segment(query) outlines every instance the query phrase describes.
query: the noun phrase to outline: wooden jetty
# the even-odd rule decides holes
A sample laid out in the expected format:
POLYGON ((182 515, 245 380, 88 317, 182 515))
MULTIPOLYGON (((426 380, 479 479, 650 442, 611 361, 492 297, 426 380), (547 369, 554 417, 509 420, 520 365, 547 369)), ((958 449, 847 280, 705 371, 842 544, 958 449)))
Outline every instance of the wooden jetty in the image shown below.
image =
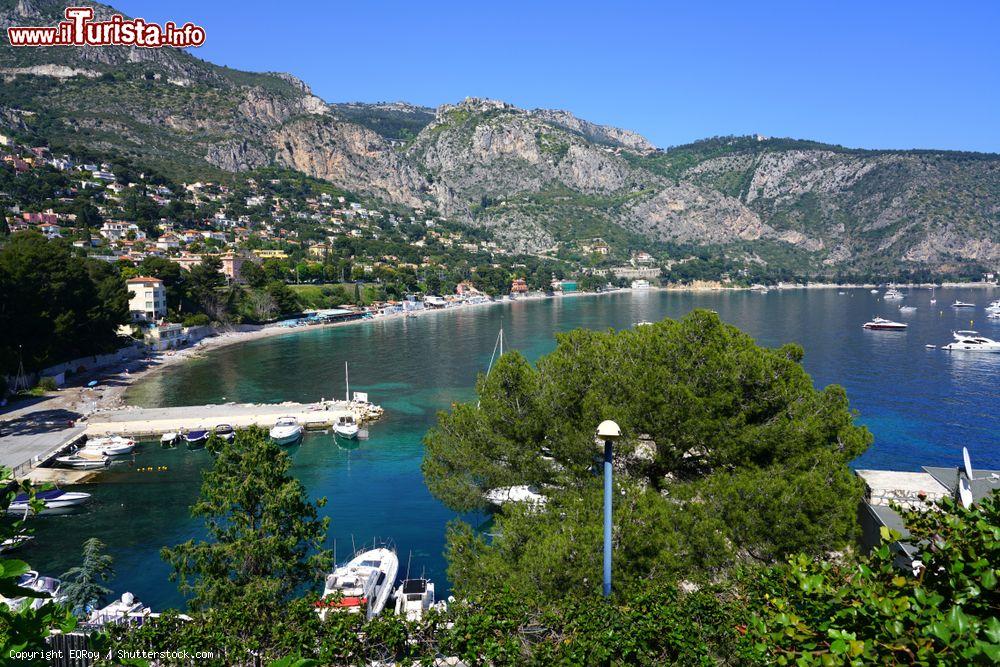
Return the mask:
POLYGON ((360 425, 377 419, 383 414, 382 408, 371 403, 355 401, 323 401, 315 403, 235 404, 236 403, 158 408, 144 408, 128 407, 95 413, 90 416, 86 425, 86 435, 93 436, 120 434, 135 438, 159 436, 165 433, 204 429, 211 430, 222 423, 241 428, 255 425, 270 428, 279 417, 293 417, 308 430, 321 430, 329 428, 343 417, 352 416, 360 425))

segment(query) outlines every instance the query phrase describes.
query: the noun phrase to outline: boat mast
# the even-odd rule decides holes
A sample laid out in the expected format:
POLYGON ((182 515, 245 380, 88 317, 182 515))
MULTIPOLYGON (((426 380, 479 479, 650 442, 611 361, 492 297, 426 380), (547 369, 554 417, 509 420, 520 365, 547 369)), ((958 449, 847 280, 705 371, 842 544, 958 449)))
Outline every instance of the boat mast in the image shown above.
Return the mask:
POLYGON ((349 382, 348 367, 348 363, 349 362, 345 361, 345 401, 350 402, 349 382))

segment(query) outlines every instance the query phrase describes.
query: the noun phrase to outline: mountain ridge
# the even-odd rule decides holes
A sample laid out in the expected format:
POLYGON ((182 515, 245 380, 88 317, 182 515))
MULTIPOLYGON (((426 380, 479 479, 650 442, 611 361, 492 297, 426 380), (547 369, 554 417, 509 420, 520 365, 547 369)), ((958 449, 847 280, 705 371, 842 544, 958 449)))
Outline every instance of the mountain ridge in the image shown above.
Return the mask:
MULTIPOLYGON (((90 47, 81 49, 10 48, 0 53, 0 127, 36 136, 57 148, 78 146, 123 154, 183 174, 235 172, 272 164, 296 169, 344 188, 406 206, 430 206, 459 221, 488 228, 509 248, 533 253, 598 235, 623 245, 686 244, 754 257, 757 243, 786 246, 816 274, 856 269, 885 270, 900 263, 944 270, 967 262, 1000 263, 1000 155, 957 151, 856 149, 805 140, 752 137, 717 137, 660 150, 637 132, 588 122, 564 110, 522 109, 501 101, 474 97, 433 109, 404 102, 329 103, 314 95, 307 83, 290 74, 241 72, 176 50, 90 47)), ((50 0, 5 0, 0 3, 0 26, 55 23, 66 3, 50 0)), ((102 17, 116 10, 86 2, 102 17)))

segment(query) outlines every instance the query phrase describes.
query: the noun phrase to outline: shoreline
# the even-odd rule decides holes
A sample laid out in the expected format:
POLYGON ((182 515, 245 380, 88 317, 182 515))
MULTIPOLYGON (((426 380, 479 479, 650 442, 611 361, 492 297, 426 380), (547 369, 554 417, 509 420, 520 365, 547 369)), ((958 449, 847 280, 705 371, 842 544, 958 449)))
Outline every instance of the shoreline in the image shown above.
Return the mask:
MULTIPOLYGON (((145 357, 102 369, 75 380, 79 382, 90 378, 101 379, 101 385, 94 389, 76 384, 47 395, 46 408, 63 407, 78 411, 83 419, 90 415, 129 405, 126 399, 130 388, 176 365, 223 348, 278 336, 295 335, 308 331, 413 317, 420 317, 472 308, 491 307, 518 302, 565 298, 595 297, 626 293, 657 292, 692 293, 715 292, 748 292, 761 291, 750 287, 723 286, 717 283, 697 283, 693 285, 656 287, 638 290, 626 288, 607 292, 580 292, 563 295, 545 295, 523 296, 513 300, 506 299, 451 308, 434 308, 378 316, 374 318, 291 327, 275 323, 250 331, 224 331, 214 336, 203 339, 190 347, 149 354, 145 357)), ((767 291, 885 288, 886 284, 847 284, 811 283, 768 286, 767 291)), ((999 285, 988 283, 938 284, 901 284, 893 286, 910 289, 929 289, 937 287, 987 289, 1000 289, 999 285)))
MULTIPOLYGON (((122 386, 109 389, 97 410, 123 406, 125 395, 130 387, 172 366, 218 349, 284 335, 295 335, 306 331, 349 326, 412 317, 420 317, 472 308, 490 307, 524 301, 536 301, 564 298, 597 297, 618 294, 650 291, 679 292, 745 292, 758 291, 751 287, 733 287, 707 283, 694 285, 655 287, 639 290, 627 288, 605 292, 580 292, 563 295, 551 295, 523 296, 513 300, 507 299, 462 306, 455 308, 433 308, 379 316, 375 318, 289 327, 276 323, 251 331, 229 331, 202 340, 190 347, 162 353, 154 364, 118 378, 122 382, 122 386)), ((768 291, 828 289, 871 289, 887 287, 887 284, 846 284, 810 283, 806 284, 791 284, 767 287, 768 291)), ((948 283, 939 285, 926 283, 896 284, 892 286, 909 289, 957 288, 1000 289, 996 283, 948 283)), ((124 368, 116 372, 122 376, 124 368)))

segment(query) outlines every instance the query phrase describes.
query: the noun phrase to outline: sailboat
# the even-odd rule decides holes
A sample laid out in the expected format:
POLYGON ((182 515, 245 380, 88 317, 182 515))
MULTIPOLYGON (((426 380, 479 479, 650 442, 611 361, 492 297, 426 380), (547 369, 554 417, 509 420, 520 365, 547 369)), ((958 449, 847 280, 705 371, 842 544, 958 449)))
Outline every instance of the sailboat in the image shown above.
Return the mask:
MULTIPOLYGON (((353 415, 349 414, 340 417, 337 423, 333 424, 332 429, 336 435, 344 438, 351 439, 357 438, 360 429, 353 415)), ((345 361, 345 401, 350 403, 348 362, 345 361)))
MULTIPOLYGON (((498 351, 501 358, 503 354, 503 332, 502 319, 498 335, 490 361, 487 370, 486 375, 488 378, 495 360, 498 358, 498 351)), ((478 409, 481 403, 477 400, 477 407, 478 409)))

